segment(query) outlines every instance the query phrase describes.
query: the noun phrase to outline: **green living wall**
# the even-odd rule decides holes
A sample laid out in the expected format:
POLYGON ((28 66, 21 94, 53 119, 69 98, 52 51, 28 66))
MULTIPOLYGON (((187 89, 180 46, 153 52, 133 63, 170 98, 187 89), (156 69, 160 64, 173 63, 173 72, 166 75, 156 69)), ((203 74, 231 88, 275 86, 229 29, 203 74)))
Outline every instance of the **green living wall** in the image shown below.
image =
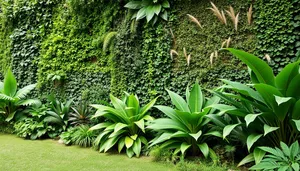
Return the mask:
POLYGON ((221 10, 228 10, 230 5, 234 8, 235 14, 239 13, 237 30, 230 18, 226 13, 227 25, 220 22, 210 9, 211 5, 209 0, 170 0, 171 8, 168 12, 170 17, 167 22, 160 20, 154 25, 142 20, 134 23, 131 19, 131 11, 123 7, 127 1, 101 0, 1 0, 1 17, 0 68, 3 74, 7 67, 12 67, 15 74, 22 85, 37 82, 39 88, 35 93, 40 96, 51 93, 56 93, 62 98, 88 99, 90 102, 107 101, 109 92, 119 96, 125 91, 138 93, 143 103, 156 96, 162 95, 159 103, 168 103, 165 88, 171 89, 179 93, 184 93, 187 85, 199 80, 205 88, 215 87, 220 83, 219 79, 224 78, 242 81, 247 81, 247 68, 227 52, 219 51, 224 41, 230 39, 229 46, 255 53, 263 58, 267 53, 271 58, 270 65, 278 70, 294 59, 300 46, 299 39, 299 0, 290 1, 272 0, 267 1, 261 0, 254 1, 244 0, 226 0, 212 1, 221 10), (250 24, 247 18, 247 13, 251 4, 253 4, 253 17, 250 24), (194 16, 200 21, 202 28, 191 21, 187 14, 194 16), (171 48, 179 54, 170 55, 171 48), (185 58, 190 54, 190 62, 185 58), (107 48, 103 51, 103 45, 107 48), (213 52, 214 57, 210 58, 213 52))

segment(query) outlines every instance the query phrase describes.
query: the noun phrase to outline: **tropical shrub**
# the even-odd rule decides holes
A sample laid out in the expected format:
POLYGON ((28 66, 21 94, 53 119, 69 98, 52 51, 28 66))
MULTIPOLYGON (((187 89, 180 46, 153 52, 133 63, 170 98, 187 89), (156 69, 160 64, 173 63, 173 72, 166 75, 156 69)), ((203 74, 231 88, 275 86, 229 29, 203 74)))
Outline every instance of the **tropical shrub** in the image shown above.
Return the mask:
POLYGON ((207 142, 212 135, 216 135, 214 131, 208 126, 209 120, 206 115, 216 112, 210 106, 219 102, 220 98, 215 96, 211 98, 205 98, 198 83, 195 83, 192 88, 190 92, 188 87, 186 93, 186 100, 177 94, 169 90, 167 90, 173 104, 176 108, 174 109, 170 107, 166 106, 154 106, 158 109, 165 114, 169 118, 162 118, 152 121, 148 128, 156 131, 160 134, 156 138, 151 141, 151 146, 157 145, 159 144, 161 149, 174 149, 174 154, 180 153, 184 156, 188 150, 192 155, 196 155, 201 154, 206 158, 209 156, 213 158, 216 156, 212 149, 208 146, 207 142))
POLYGON ((277 148, 278 147, 273 148, 267 147, 258 147, 262 150, 269 154, 265 156, 260 163, 250 168, 249 170, 259 170, 270 171, 277 170, 284 171, 299 171, 300 167, 300 153, 299 144, 296 140, 289 148, 285 143, 282 142, 280 143, 281 149, 277 148))
POLYGON ((47 113, 47 117, 44 120, 44 121, 61 129, 61 132, 66 130, 68 126, 69 114, 71 106, 71 105, 73 102, 73 100, 71 99, 65 102, 61 102, 61 101, 54 97, 54 95, 50 95, 48 96, 48 100, 50 103, 49 110, 45 113, 47 113))
POLYGON ((73 143, 73 134, 77 131, 77 127, 72 127, 70 128, 66 131, 64 132, 59 136, 61 141, 66 145, 72 145, 73 143))
POLYGON ((143 107, 140 106, 139 100, 137 96, 133 95, 126 94, 123 100, 118 99, 112 95, 110 95, 111 102, 113 107, 95 104, 91 106, 97 109, 97 111, 93 117, 103 117, 107 120, 94 126, 89 130, 101 130, 101 132, 98 136, 95 141, 95 146, 98 147, 100 152, 105 152, 117 145, 120 154, 125 145, 127 155, 131 158, 134 154, 139 158, 143 144, 147 146, 148 142, 146 138, 147 131, 145 128, 145 121, 154 120, 148 113, 148 112, 156 102, 157 98, 156 98, 143 107))
POLYGON ((125 7, 134 10, 136 10, 135 15, 134 13, 133 18, 136 18, 136 20, 140 20, 144 18, 146 18, 147 22, 153 21, 153 23, 157 23, 155 22, 160 18, 167 20, 168 18, 168 14, 167 9, 171 8, 170 7, 168 0, 138 0, 136 1, 131 1, 126 4, 125 7))
POLYGON ((52 138, 58 135, 56 128, 50 125, 47 124, 49 123, 44 122, 44 120, 47 114, 46 115, 47 107, 45 106, 40 103, 32 106, 22 112, 23 116, 19 121, 14 124, 14 128, 15 128, 14 132, 19 136, 25 138, 29 138, 33 140, 36 139, 41 138, 45 138, 49 137, 52 138))
POLYGON ((220 97, 227 104, 217 104, 212 106, 221 112, 217 115, 208 115, 216 125, 223 128, 222 134, 224 139, 230 134, 247 145, 248 151, 254 151, 254 153, 246 157, 240 164, 241 165, 254 160, 259 163, 265 153, 255 146, 263 145, 279 147, 281 141, 289 145, 299 139, 300 123, 300 93, 298 90, 300 84, 299 61, 291 63, 284 67, 280 73, 275 77, 272 70, 266 62, 253 55, 239 50, 227 49, 246 64, 249 68, 251 80, 252 84, 244 84, 227 80, 222 81, 226 84, 222 87, 226 91, 211 91, 220 97))
POLYGON ((76 130, 73 134, 72 136, 72 140, 73 144, 78 145, 82 147, 90 147, 92 146, 94 141, 97 136, 95 132, 89 130, 90 127, 86 125, 79 125, 76 130))
POLYGON ((31 99, 26 99, 26 97, 36 86, 36 84, 32 84, 24 87, 24 88, 18 90, 17 83, 17 81, 15 77, 10 69, 8 69, 3 82, 0 82, 0 117, 4 118, 7 122, 11 121, 20 110, 21 109, 27 106, 29 106, 35 104, 39 102, 39 100, 31 99))
POLYGON ((92 115, 89 106, 85 103, 81 103, 76 106, 78 107, 71 107, 72 111, 70 114, 69 119, 70 125, 74 125, 76 126, 84 124, 89 124, 91 123, 91 119, 92 115))

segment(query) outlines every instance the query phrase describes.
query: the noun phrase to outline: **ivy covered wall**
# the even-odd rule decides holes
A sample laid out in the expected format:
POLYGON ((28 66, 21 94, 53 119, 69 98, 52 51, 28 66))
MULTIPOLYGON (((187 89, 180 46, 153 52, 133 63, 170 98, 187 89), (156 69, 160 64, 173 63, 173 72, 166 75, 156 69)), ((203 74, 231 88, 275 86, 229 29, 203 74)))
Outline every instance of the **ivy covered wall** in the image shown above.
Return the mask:
POLYGON ((107 101, 109 92, 119 96, 125 91, 137 93, 142 102, 146 102, 152 98, 162 94, 159 103, 168 103, 165 88, 171 89, 179 93, 184 93, 187 85, 199 80, 204 87, 214 87, 220 84, 219 79, 224 78, 242 81, 247 81, 247 70, 239 61, 226 52, 218 51, 226 40, 230 40, 229 46, 255 53, 263 58, 267 53, 271 58, 271 65, 278 70, 292 60, 299 49, 299 0, 289 1, 272 0, 267 2, 260 0, 253 2, 246 0, 228 0, 212 1, 221 10, 229 10, 229 5, 233 7, 235 14, 239 14, 237 29, 226 13, 227 25, 220 22, 210 9, 211 5, 209 0, 170 1, 171 5, 168 22, 160 20, 154 25, 148 24, 144 21, 132 22, 130 11, 123 6, 127 1, 104 0, 94 0, 90 1, 76 0, 1 0, 1 15, 0 50, 1 72, 4 73, 7 67, 12 67, 21 85, 37 82, 39 86, 38 95, 48 94, 52 92, 57 94, 62 98, 84 98, 92 102, 107 101), (253 21, 249 23, 247 13, 252 2, 253 4, 253 21), (194 16, 201 23, 201 27, 191 21, 187 14, 194 16), (170 55, 171 48, 179 54, 170 55), (103 50, 103 45, 108 46, 107 50, 103 50), (190 62, 185 58, 190 54, 190 62), (214 57, 210 58, 213 52, 214 57))

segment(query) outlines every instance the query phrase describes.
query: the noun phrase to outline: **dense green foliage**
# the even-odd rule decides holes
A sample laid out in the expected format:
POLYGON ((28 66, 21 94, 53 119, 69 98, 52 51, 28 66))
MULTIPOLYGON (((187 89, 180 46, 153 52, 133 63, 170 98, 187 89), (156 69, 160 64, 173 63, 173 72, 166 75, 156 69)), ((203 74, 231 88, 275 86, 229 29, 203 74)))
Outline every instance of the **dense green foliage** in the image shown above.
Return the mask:
POLYGON ((94 126, 89 130, 102 130, 95 141, 95 145, 99 150, 101 152, 106 152, 115 146, 117 146, 120 153, 126 146, 126 152, 129 157, 135 156, 139 157, 143 146, 148 146, 148 140, 146 139, 147 133, 145 127, 145 122, 154 119, 149 115, 149 111, 155 103, 157 99, 156 98, 141 108, 138 97, 132 94, 133 95, 126 94, 123 100, 118 99, 112 95, 110 95, 111 102, 114 107, 107 106, 101 105, 90 105, 98 110, 93 117, 103 117, 107 120, 94 126))

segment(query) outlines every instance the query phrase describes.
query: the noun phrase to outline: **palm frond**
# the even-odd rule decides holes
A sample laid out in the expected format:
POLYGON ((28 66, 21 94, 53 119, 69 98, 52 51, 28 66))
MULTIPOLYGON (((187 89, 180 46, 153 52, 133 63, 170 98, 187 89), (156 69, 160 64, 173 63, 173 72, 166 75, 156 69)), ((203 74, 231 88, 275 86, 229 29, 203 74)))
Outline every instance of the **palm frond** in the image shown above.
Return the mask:
POLYGON ((25 98, 28 93, 30 93, 30 91, 32 91, 36 86, 36 84, 32 84, 30 85, 29 85, 17 91, 16 96, 15 94, 15 98, 20 99, 21 99, 25 98))
POLYGON ((187 14, 187 15, 191 21, 198 25, 200 28, 204 28, 203 27, 200 22, 197 18, 189 14, 187 14))
POLYGON ((17 102, 16 104, 22 106, 26 106, 37 105, 41 104, 40 100, 36 99, 25 99, 27 100, 22 100, 17 102))
POLYGON ((15 99, 11 97, 4 94, 0 94, 0 100, 10 101, 14 101, 15 99))
POLYGON ((4 84, 3 93, 8 96, 13 97, 14 97, 17 90, 17 82, 15 77, 11 70, 9 69, 6 74, 4 80, 4 84))

